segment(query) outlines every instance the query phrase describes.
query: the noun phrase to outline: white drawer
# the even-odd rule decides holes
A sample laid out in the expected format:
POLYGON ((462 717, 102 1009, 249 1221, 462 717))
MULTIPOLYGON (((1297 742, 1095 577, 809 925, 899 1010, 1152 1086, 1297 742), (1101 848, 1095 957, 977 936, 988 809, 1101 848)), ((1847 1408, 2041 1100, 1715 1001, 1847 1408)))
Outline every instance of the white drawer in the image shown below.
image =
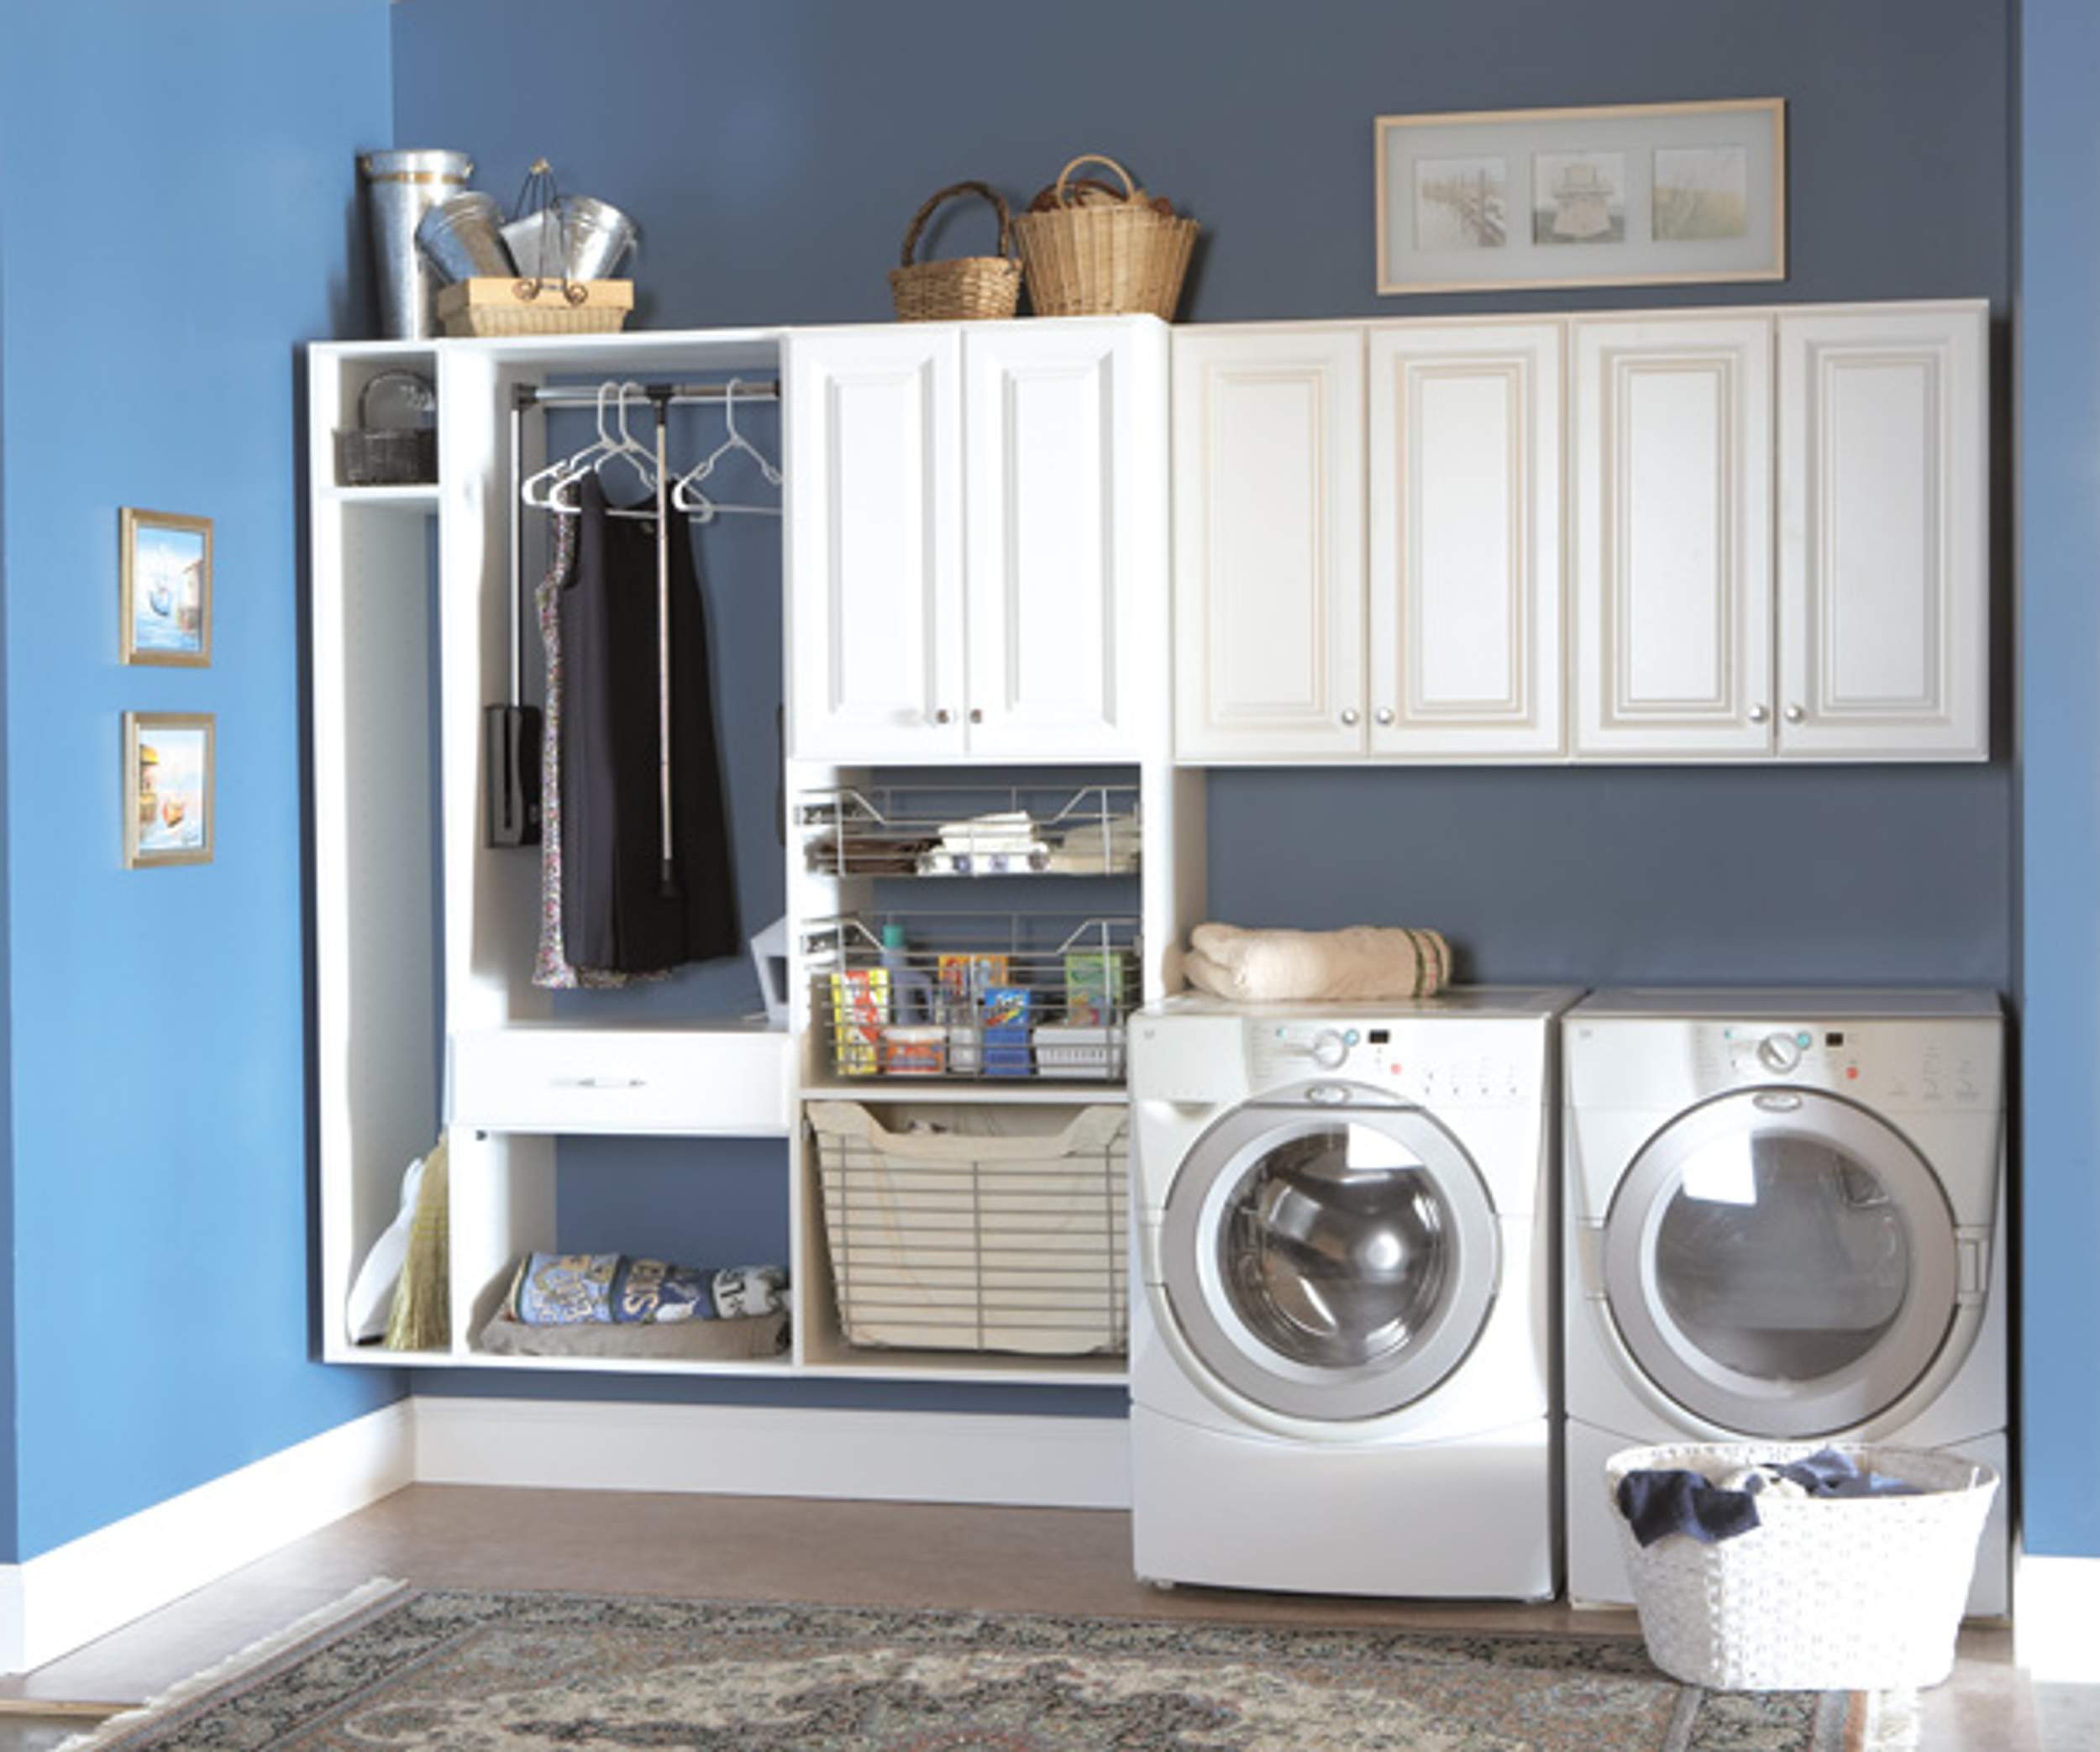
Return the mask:
POLYGON ((450 1042, 450 1123, 494 1131, 786 1136, 789 1128, 788 1084, 790 1041, 786 1032, 757 1029, 611 1029, 531 1025, 454 1035, 450 1042))

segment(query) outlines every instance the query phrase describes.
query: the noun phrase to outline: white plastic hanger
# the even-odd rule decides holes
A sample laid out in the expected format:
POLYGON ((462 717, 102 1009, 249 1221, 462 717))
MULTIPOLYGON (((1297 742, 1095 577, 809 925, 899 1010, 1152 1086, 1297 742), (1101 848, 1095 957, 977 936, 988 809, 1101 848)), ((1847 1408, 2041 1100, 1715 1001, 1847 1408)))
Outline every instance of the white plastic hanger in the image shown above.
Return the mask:
MULTIPOLYGON (((578 506, 569 490, 587 473, 599 472, 615 459, 624 459, 633 469, 643 489, 654 496, 656 485, 654 452, 633 435, 627 421, 630 395, 642 395, 644 387, 637 382, 601 383, 596 392, 596 437, 576 452, 537 471, 522 484, 520 496, 526 504, 564 515, 575 515, 578 506), (617 428, 609 418, 609 412, 617 412, 617 428)), ((654 508, 613 507, 611 514, 633 517, 654 517, 654 508)))
POLYGON ((722 513, 780 516, 781 506, 730 504, 711 500, 698 485, 710 477, 719 463, 732 452, 741 451, 751 458, 764 480, 776 488, 782 485, 784 478, 780 469, 741 433, 736 423, 736 396, 742 380, 732 377, 725 387, 723 405, 727 437, 707 457, 677 480, 672 493, 672 504, 703 523, 722 513))

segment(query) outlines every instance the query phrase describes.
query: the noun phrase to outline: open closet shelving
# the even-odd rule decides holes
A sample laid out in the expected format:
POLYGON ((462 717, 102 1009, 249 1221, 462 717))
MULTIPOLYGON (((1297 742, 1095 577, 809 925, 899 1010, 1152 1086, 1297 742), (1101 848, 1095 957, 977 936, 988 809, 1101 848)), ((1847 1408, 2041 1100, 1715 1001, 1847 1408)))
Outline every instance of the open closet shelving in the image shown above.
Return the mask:
MULTIPOLYGON (((1114 920, 1119 1009, 1168 989, 1164 950, 1184 932, 1201 883, 1200 779, 1172 768, 1167 691, 1166 328, 1147 318, 1013 325, 968 338, 952 325, 316 344, 308 352, 322 1355, 333 1362, 546 1372, 1113 1385, 1124 1360, 853 1347, 839 1333, 805 1100, 846 1099, 916 1111, 927 1101, 1042 1109, 1124 1099, 1121 1078, 840 1078, 816 1005, 850 918, 997 914, 1002 945, 1021 942, 1042 919, 1114 920), (540 902, 538 851, 485 842, 482 708, 512 697, 517 584, 544 570, 545 517, 513 514, 515 485, 549 459, 548 421, 514 417, 519 387, 619 380, 700 385, 780 383, 789 747, 783 773, 790 1021, 781 1030, 738 1015, 662 1018, 532 983, 540 902), (704 1139, 775 1139, 795 1303, 793 1350, 765 1361, 706 1362, 510 1357, 474 1347, 521 1254, 560 1245, 560 1143, 591 1135, 696 1140, 694 1164, 666 1178, 666 1198, 705 1189, 704 1139), (450 1152, 450 1344, 411 1354, 350 1344, 342 1315, 354 1272, 396 1212, 402 1171, 443 1132, 450 1152), (438 393, 438 482, 412 488, 337 486, 332 442, 372 374, 406 366, 431 376, 438 393), (1090 827, 1099 869, 905 872, 872 855, 1003 807, 1056 830, 1090 827), (922 718, 875 695, 929 682, 912 653, 960 643, 961 496, 1006 520, 1000 547, 971 550, 971 590, 1000 592, 1005 643, 973 643, 978 704, 938 708, 940 729, 924 747, 905 732, 922 718), (855 643, 826 653, 846 683, 812 712, 803 648, 847 626, 855 643), (821 736, 796 735, 800 722, 846 727, 872 709, 895 732, 847 740, 877 764, 843 763, 821 736), (919 559, 932 631, 882 599, 919 559), (818 632, 811 606, 848 585, 853 608, 818 632)), ((721 729, 775 740, 772 722, 721 729)))

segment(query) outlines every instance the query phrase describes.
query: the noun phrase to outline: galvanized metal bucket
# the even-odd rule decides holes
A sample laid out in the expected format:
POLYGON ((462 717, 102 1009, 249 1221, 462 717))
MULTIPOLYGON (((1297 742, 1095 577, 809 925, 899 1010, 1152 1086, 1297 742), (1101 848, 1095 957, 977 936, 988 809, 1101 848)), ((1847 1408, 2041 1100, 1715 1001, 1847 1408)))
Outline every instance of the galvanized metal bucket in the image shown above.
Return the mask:
POLYGON ((519 273, 528 277, 577 280, 610 278, 637 241, 638 231, 632 219, 610 204, 587 196, 564 196, 548 206, 514 219, 501 229, 519 273))
POLYGON ((415 245, 416 228, 431 207, 463 190, 474 170, 473 160, 465 153, 438 149, 381 150, 360 155, 358 162, 365 197, 382 338, 423 339, 440 333, 433 306, 438 281, 415 245))
POLYGON ((513 277, 517 271, 501 234, 501 214, 496 201, 486 193, 470 192, 457 195, 428 211, 417 228, 415 240, 444 281, 450 282, 480 277, 513 277))

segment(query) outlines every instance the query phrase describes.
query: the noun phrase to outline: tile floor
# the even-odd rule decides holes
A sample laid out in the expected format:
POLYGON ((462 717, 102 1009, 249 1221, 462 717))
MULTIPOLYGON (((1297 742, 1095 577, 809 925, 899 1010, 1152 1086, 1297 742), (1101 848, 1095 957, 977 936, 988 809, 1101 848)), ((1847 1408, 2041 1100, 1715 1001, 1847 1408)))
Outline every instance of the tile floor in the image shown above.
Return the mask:
MULTIPOLYGON (((1125 1516, 1105 1512, 417 1487, 400 1492, 39 1671, 0 1681, 0 1708, 60 1699, 127 1703, 144 1699, 379 1575, 434 1586, 501 1587, 1200 1618, 1637 1634, 1630 1614, 1572 1611, 1565 1606, 1422 1605, 1190 1590, 1157 1592, 1131 1576, 1125 1516)), ((2009 1632, 1981 1627, 1965 1631, 1956 1677, 1926 1697, 1923 1752, 2091 1752, 2100 1746, 2100 1687, 2033 1686, 2012 1663, 2009 1632)), ((47 1752, 79 1726, 0 1714, 0 1752, 47 1752)))

